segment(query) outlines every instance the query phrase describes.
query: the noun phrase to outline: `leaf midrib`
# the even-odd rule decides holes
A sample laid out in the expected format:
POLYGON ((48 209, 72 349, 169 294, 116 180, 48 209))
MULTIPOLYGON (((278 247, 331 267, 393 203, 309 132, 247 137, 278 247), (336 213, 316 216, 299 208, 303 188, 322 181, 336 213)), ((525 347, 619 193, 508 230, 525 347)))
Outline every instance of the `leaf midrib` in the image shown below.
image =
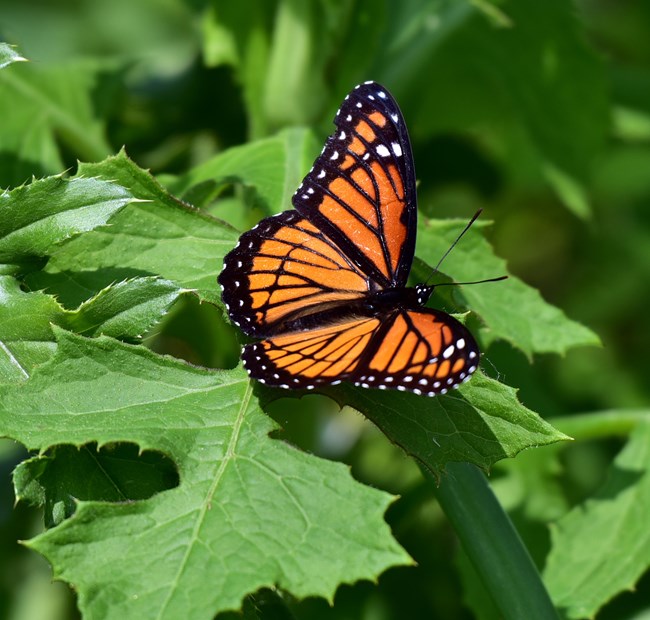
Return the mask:
POLYGON ((181 576, 187 565, 190 555, 195 543, 198 539, 198 534, 204 522, 206 514, 211 504, 211 499, 215 496, 217 488, 229 463, 235 454, 235 450, 252 393, 251 381, 249 381, 233 426, 233 431, 223 458, 220 464, 213 481, 209 489, 203 506, 197 519, 183 558, 179 565, 178 570, 170 586, 166 597, 161 606, 158 615, 155 617, 159 620, 164 617, 165 612, 180 581, 181 576))

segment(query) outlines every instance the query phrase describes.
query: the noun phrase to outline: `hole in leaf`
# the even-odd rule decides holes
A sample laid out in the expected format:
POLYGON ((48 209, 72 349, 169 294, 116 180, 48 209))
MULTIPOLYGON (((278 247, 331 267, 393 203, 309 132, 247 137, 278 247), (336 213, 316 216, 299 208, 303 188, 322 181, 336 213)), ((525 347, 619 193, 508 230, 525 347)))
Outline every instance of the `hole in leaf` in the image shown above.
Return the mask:
POLYGON ((59 445, 49 450, 44 454, 25 461, 15 470, 14 479, 18 496, 33 504, 44 506, 46 527, 55 525, 74 513, 77 500, 115 502, 125 502, 147 499, 160 492, 179 486, 179 476, 175 465, 171 459, 156 451, 140 451, 138 444, 124 442, 105 445, 98 449, 97 443, 86 444, 80 447, 69 445, 59 445))

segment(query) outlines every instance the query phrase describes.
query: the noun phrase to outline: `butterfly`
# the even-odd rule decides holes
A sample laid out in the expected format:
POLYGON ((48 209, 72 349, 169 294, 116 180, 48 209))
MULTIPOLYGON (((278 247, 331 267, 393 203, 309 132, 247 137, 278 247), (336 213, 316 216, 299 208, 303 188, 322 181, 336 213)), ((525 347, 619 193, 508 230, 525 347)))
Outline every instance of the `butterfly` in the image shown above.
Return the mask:
POLYGON ((447 313, 425 307, 435 287, 424 284, 406 287, 415 251, 417 212, 414 162, 405 121, 393 96, 376 82, 363 82, 347 95, 335 117, 336 129, 293 196, 293 209, 265 219, 242 235, 234 249, 226 256, 218 280, 229 317, 245 334, 262 340, 243 346, 242 361, 250 376, 264 384, 280 388, 311 389, 344 381, 366 388, 406 390, 428 396, 440 395, 468 380, 477 367, 480 355, 477 343, 466 327, 447 313))

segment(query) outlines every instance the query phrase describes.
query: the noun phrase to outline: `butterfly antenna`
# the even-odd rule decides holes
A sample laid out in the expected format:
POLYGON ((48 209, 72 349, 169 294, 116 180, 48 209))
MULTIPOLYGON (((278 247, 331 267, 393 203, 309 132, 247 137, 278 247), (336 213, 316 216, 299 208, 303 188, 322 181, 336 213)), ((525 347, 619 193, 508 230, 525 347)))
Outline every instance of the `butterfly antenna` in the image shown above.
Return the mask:
MULTIPOLYGON (((457 244, 463 236, 470 228, 480 215, 483 209, 479 209, 473 216, 462 231, 460 233, 441 258, 424 284, 426 285, 436 272, 438 272, 440 266, 445 259, 457 244)), ((507 275, 475 281, 463 282, 454 282, 442 283, 435 285, 436 287, 449 285, 448 286, 476 284, 499 281, 507 279, 507 275)))
POLYGON ((459 282, 446 282, 440 283, 435 285, 435 289, 441 286, 456 286, 478 284, 483 283, 501 281, 509 278, 508 274, 502 276, 475 281, 459 282))
POLYGON ((455 240, 446 251, 441 258, 425 282, 425 286, 439 269, 440 266, 446 258, 454 248, 463 236, 469 229, 480 215, 483 209, 479 209, 473 216, 462 231, 459 234, 455 240))

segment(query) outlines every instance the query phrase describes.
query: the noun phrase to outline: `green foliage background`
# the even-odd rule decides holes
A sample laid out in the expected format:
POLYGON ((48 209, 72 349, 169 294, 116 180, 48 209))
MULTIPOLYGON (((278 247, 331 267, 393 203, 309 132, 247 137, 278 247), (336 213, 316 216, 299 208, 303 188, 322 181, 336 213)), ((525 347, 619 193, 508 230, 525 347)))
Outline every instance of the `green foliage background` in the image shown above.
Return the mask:
MULTIPOLYGON (((75 584, 80 605, 98 617, 124 616, 137 603, 122 598, 145 572, 166 583, 165 561, 192 523, 178 518, 178 488, 222 535, 214 553, 188 561, 188 573, 169 590, 166 611, 203 617, 243 604, 245 618, 500 618, 456 536, 467 543, 446 484, 462 474, 445 463, 465 460, 490 470, 490 486, 520 532, 562 617, 624 619, 650 614, 649 578, 650 448, 647 311, 650 299, 650 9, 643 2, 501 0, 412 0, 393 2, 147 0, 27 2, 6 0, 0 13, 0 40, 17 46, 0 50, 0 187, 7 189, 0 204, 0 339, 28 370, 1 365, 0 435, 0 484, 0 618, 77 618, 77 600, 66 584, 50 582, 52 571, 43 557, 17 544, 43 531, 43 508, 48 532, 28 543, 52 561, 56 575, 75 584), (237 364, 238 344, 220 309, 215 275, 238 234, 264 215, 289 208, 291 194, 319 150, 340 100, 353 85, 368 78, 384 83, 399 101, 413 139, 421 217, 417 256, 432 265, 478 206, 493 223, 472 230, 445 263, 445 273, 457 280, 495 276, 507 269, 484 241, 485 234, 516 279, 443 293, 435 301, 450 311, 466 308, 485 351, 483 370, 456 399, 421 399, 344 389, 299 400, 254 393, 239 369, 220 374, 191 366, 231 369, 237 364), (235 476, 220 467, 233 444, 221 438, 221 424, 237 429, 249 464, 264 465, 265 478, 243 464, 235 476), (205 503, 218 479, 244 532, 259 535, 254 547, 205 503), (316 526, 295 556, 293 532, 303 516, 316 526), (326 553, 332 538, 340 542, 339 568, 326 553), (11 473, 20 462, 13 481, 23 500, 14 507, 11 473), (146 538, 149 523, 159 524, 161 539, 146 538), (366 414, 384 434, 347 406, 339 412, 335 400, 366 414), (257 395, 279 427, 274 427, 257 406, 257 395), (428 476, 442 475, 440 493, 428 476), (296 498, 295 511, 287 510, 286 497, 296 498), (266 437, 270 432, 300 449, 266 437), (556 443, 564 432, 576 441, 556 443)), ((155 591, 140 599, 140 614, 159 608, 155 591)), ((416 261, 414 275, 426 277, 427 266, 416 261)))

